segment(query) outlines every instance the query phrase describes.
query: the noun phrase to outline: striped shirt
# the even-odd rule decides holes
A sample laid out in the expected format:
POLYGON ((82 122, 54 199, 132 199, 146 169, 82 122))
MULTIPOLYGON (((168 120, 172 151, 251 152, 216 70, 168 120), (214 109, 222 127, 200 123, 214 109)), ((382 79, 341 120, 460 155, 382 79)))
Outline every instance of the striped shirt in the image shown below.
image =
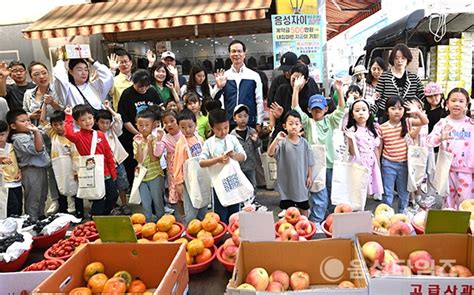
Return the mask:
POLYGON ((377 102, 377 117, 379 118, 379 122, 383 123, 388 120, 385 110, 387 100, 394 96, 399 96, 405 101, 415 98, 422 99, 424 95, 423 87, 419 78, 417 75, 406 71, 406 77, 404 86, 401 88, 397 87, 396 79, 391 70, 386 70, 381 76, 377 84, 376 88, 376 92, 380 94, 380 98, 377 102))
MULTIPOLYGON (((408 147, 405 138, 401 136, 402 128, 401 123, 394 127, 388 121, 380 125, 379 129, 380 137, 383 141, 383 157, 391 161, 396 162, 400 162, 407 161, 407 155, 408 147)), ((408 119, 407 122, 408 125, 408 119)))
MULTIPOLYGON (((138 148, 142 148, 143 158, 144 156, 142 165, 146 168, 147 168, 147 172, 144 177, 142 181, 150 181, 160 176, 164 176, 164 173, 162 169, 160 164, 160 160, 158 159, 154 161, 150 158, 148 147, 146 150, 145 147, 146 142, 139 147, 137 143, 134 140, 133 145, 133 152, 135 157, 136 157, 138 148)), ((156 137, 153 141, 152 147, 156 145, 156 137)))

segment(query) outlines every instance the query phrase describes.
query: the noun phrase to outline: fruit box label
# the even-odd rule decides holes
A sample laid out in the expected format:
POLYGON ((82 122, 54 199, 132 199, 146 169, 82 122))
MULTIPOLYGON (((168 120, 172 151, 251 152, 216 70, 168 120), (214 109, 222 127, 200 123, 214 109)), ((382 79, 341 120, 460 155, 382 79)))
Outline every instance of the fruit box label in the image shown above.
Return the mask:
POLYGON ((370 279, 369 284, 369 294, 386 294, 409 295, 436 295, 440 294, 465 295, 474 295, 474 280, 471 278, 432 278, 434 279, 426 278, 388 278, 380 278, 370 279))

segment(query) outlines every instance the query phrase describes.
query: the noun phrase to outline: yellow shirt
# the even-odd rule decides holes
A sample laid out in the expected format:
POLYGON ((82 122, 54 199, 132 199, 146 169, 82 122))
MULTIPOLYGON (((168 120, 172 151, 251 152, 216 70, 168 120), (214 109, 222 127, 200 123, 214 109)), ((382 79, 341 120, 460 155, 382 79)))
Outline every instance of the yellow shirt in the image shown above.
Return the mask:
POLYGON ((118 104, 123 91, 127 88, 133 85, 133 83, 130 78, 125 75, 126 74, 119 73, 118 75, 114 77, 114 83, 112 88, 111 89, 109 94, 112 96, 113 106, 114 110, 118 110, 118 104))
POLYGON ((20 169, 19 168, 16 155, 12 144, 6 143, 5 147, 0 153, 3 155, 5 149, 8 149, 8 157, 11 159, 12 163, 8 165, 4 164, 2 167, 4 178, 5 183, 10 183, 19 182, 21 179, 20 169))
MULTIPOLYGON (((160 176, 164 177, 164 173, 161 167, 159 159, 153 160, 151 158, 149 154, 148 147, 145 151, 146 140, 145 143, 140 146, 134 141, 133 144, 133 151, 135 159, 136 157, 138 149, 138 148, 142 148, 142 153, 146 152, 143 156, 143 161, 142 165, 146 168, 147 168, 147 171, 142 181, 150 181, 160 176)), ((156 146, 156 137, 153 141, 153 142, 152 146, 156 146)))

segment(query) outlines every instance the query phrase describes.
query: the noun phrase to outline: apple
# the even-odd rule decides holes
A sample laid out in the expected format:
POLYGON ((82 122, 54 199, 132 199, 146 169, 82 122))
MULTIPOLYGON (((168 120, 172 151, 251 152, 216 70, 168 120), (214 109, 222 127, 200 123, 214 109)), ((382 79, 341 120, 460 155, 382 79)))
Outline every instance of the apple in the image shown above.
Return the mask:
POLYGON ((283 218, 281 219, 279 219, 275 224, 275 228, 278 229, 280 229, 278 228, 282 225, 281 224, 288 222, 283 218))
POLYGON ((370 277, 380 277, 382 274, 381 270, 377 269, 374 265, 373 267, 370 267, 369 270, 370 277))
POLYGON ((256 291, 255 287, 247 283, 244 283, 240 285, 236 288, 238 289, 251 290, 256 291))
POLYGON ((327 228, 330 228, 333 223, 334 213, 332 213, 328 215, 326 219, 326 222, 327 228))
POLYGON ((283 241, 281 236, 277 237, 276 236, 275 241, 283 241))
POLYGON ((226 247, 222 253, 222 255, 223 259, 231 263, 235 263, 237 256, 239 248, 237 246, 233 245, 230 245, 226 247))
POLYGON ((232 235, 232 240, 235 245, 238 246, 240 245, 240 230, 238 229, 236 229, 232 235))
POLYGON ((412 275, 412 271, 411 271, 410 267, 409 267, 405 265, 400 265, 401 270, 402 274, 402 276, 410 276, 412 275))
POLYGON ((277 282, 270 282, 268 285, 266 290, 264 291, 271 292, 281 292, 285 291, 281 283, 277 282))
POLYGON ((246 280, 246 284, 247 283, 253 286, 258 291, 265 291, 269 283, 269 276, 266 270, 262 268, 258 267, 253 269, 247 274, 246 280))
POLYGON ((287 222, 283 222, 278 228, 278 232, 281 236, 283 233, 283 232, 289 229, 293 229, 294 228, 293 225, 287 222))
POLYGON ((407 264, 410 268, 414 274, 427 274, 431 273, 434 268, 434 263, 432 255, 428 252, 424 250, 419 250, 411 253, 410 254, 407 261, 407 264))
POLYGON ((463 201, 462 201, 460 205, 459 206, 459 210, 462 211, 466 211, 471 212, 471 216, 470 219, 473 220, 474 220, 474 199, 467 199, 463 201))
POLYGON ((383 215, 390 219, 395 213, 394 212, 393 208, 386 204, 379 204, 376 208, 374 212, 374 216, 383 215))
POLYGON ((413 218, 413 223, 422 228, 426 227, 425 226, 425 223, 427 215, 427 211, 420 211, 422 212, 418 212, 413 218))
POLYGON ((300 215, 300 217, 298 221, 305 220, 305 221, 309 221, 307 216, 304 215, 300 215))
POLYGON ((387 234, 389 229, 391 225, 389 218, 384 215, 376 215, 372 222, 372 226, 373 230, 379 233, 383 234, 387 234))
POLYGON ((383 264, 386 265, 392 263, 397 263, 399 262, 399 258, 398 255, 391 250, 385 249, 384 252, 384 259, 383 264))
POLYGON ((462 265, 455 265, 451 267, 448 274, 451 277, 472 277, 473 275, 473 274, 470 269, 462 265))
POLYGON ((378 242, 372 241, 367 241, 362 247, 362 251, 364 258, 366 262, 369 267, 373 266, 377 267, 381 267, 381 265, 384 260, 384 249, 378 242))
POLYGON ((399 220, 392 224, 389 229, 389 235, 392 236, 408 236, 411 234, 411 230, 410 226, 406 223, 402 221, 399 220))
POLYGON ((402 221, 408 224, 410 221, 407 215, 400 213, 396 213, 398 214, 394 214, 390 219, 390 221, 393 225, 396 221, 402 221))
POLYGON ((338 288, 355 288, 355 285, 350 281, 341 281, 343 282, 339 283, 338 288))
POLYGON ((272 272, 270 276, 270 283, 272 282, 276 282, 280 283, 285 291, 288 290, 289 286, 289 282, 290 280, 289 275, 285 272, 280 270, 276 270, 272 272))
POLYGON ((353 211, 351 206, 349 204, 343 203, 338 203, 335 208, 334 213, 348 213, 353 211))
POLYGON ((448 276, 448 274, 445 268, 441 266, 437 265, 434 266, 433 275, 437 276, 444 277, 448 276))
POLYGON ((239 213, 237 212, 235 213, 233 213, 229 218, 229 225, 234 224, 232 223, 237 223, 238 225, 239 221, 239 213))
POLYGON ((300 235, 298 241, 308 241, 305 237, 301 236, 300 235))
POLYGON ((293 225, 297 223, 301 215, 301 214, 298 208, 294 207, 288 207, 290 208, 286 209, 285 217, 286 221, 293 225))
POLYGON ((383 267, 382 272, 382 274, 387 275, 391 275, 398 276, 402 275, 403 271, 400 265, 392 262, 392 263, 387 264, 383 267))
POLYGON ((291 229, 288 229, 281 234, 282 241, 297 241, 299 240, 299 236, 295 229, 293 228, 289 228, 291 229))
POLYGON ((239 229, 239 223, 237 222, 235 222, 229 225, 229 231, 233 233, 234 232, 238 229, 239 229))
POLYGON ((233 238, 228 238, 228 240, 227 238, 223 244, 223 248, 224 250, 229 246, 231 245, 236 246, 232 239, 233 238))
POLYGON ((307 289, 309 288, 310 280, 309 274, 305 272, 301 271, 297 271, 297 272, 292 273, 290 277, 290 285, 292 290, 302 290, 307 289))
POLYGON ((300 236, 304 236, 310 234, 312 231, 312 225, 309 221, 301 220, 296 223, 295 228, 297 232, 300 236))

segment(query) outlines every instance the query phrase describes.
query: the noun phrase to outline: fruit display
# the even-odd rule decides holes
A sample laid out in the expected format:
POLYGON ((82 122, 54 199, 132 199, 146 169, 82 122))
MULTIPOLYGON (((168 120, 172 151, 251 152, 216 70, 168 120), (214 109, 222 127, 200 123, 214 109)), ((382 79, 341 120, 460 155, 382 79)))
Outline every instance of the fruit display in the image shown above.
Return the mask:
POLYGON ((284 292, 288 290, 302 290, 309 289, 310 283, 310 278, 309 274, 303 271, 297 271, 289 275, 285 272, 281 270, 276 270, 269 275, 265 269, 261 267, 255 267, 247 275, 244 283, 239 285, 236 289, 241 289, 258 291, 277 292, 284 292))
POLYGON ((166 214, 161 217, 156 223, 152 222, 147 223, 144 215, 140 213, 136 213, 131 216, 131 219, 136 235, 142 238, 138 241, 146 243, 147 241, 160 242, 173 241, 181 237, 181 236, 184 231, 184 226, 180 223, 176 222, 175 216, 166 214))
POLYGON ((361 246, 362 253, 371 277, 386 276, 386 275, 395 276, 429 275, 433 276, 450 277, 469 277, 473 276, 471 270, 465 266, 461 265, 449 265, 445 266, 437 265, 435 260, 431 254, 425 250, 421 250, 412 251, 405 260, 399 258, 397 254, 393 251, 388 249, 384 249, 380 243, 373 241, 368 241, 361 246))
POLYGON ((373 233, 382 235, 397 236, 407 236, 411 235, 412 230, 411 223, 407 215, 400 213, 395 214, 393 209, 389 206, 385 204, 381 204, 377 206, 375 211, 375 215, 372 221, 372 227, 373 233))
POLYGON ((238 245, 236 245, 233 238, 229 238, 224 241, 224 243, 217 250, 217 259, 222 263, 224 267, 227 271, 232 272, 234 268, 236 262, 238 251, 238 245))
POLYGON ((6 252, 9 247, 15 242, 23 242, 24 240, 24 238, 22 234, 16 232, 12 235, 7 237, 0 237, 0 253, 2 253, 6 252))
POLYGON ((295 207, 289 207, 286 211, 285 216, 279 220, 275 224, 275 233, 277 237, 276 240, 279 241, 303 241, 308 240, 312 238, 316 231, 316 225, 308 220, 306 216, 301 215, 299 210, 295 207))
POLYGON ((75 250, 80 244, 89 242, 90 241, 82 237, 72 237, 60 240, 49 248, 44 254, 45 259, 56 259, 54 258, 65 260, 69 259, 73 254, 75 250))
POLYGON ((72 235, 72 236, 77 237, 82 237, 87 239, 90 241, 94 241, 98 239, 99 235, 97 230, 95 221, 88 221, 84 223, 79 225, 73 230, 72 235))
POLYGON ((8 262, 2 261, 0 261, 0 272, 12 272, 20 270, 26 261, 30 252, 32 247, 30 247, 30 248, 22 253, 16 260, 8 262))
POLYGON ((351 213, 352 209, 350 205, 348 204, 342 203, 338 203, 335 208, 334 213, 329 214, 325 220, 321 223, 321 227, 323 231, 328 238, 332 237, 333 223, 334 214, 337 213, 351 213))
POLYGON ((202 221, 195 219, 191 220, 188 225, 186 231, 186 236, 191 239, 195 239, 204 236, 210 236, 214 238, 216 244, 219 243, 222 238, 226 232, 227 228, 226 224, 221 221, 219 215, 213 212, 208 212, 202 221))
POLYGON ((32 264, 26 267, 23 271, 38 271, 55 270, 59 268, 64 262, 63 260, 57 259, 44 259, 40 261, 32 264))
POLYGON ((49 216, 41 220, 37 220, 36 222, 32 222, 29 216, 26 220, 30 219, 30 221, 29 222, 25 221, 24 224, 32 224, 34 225, 32 229, 35 233, 36 232, 39 236, 44 227, 51 223, 54 220, 60 216, 58 214, 54 214, 54 215, 49 216))

